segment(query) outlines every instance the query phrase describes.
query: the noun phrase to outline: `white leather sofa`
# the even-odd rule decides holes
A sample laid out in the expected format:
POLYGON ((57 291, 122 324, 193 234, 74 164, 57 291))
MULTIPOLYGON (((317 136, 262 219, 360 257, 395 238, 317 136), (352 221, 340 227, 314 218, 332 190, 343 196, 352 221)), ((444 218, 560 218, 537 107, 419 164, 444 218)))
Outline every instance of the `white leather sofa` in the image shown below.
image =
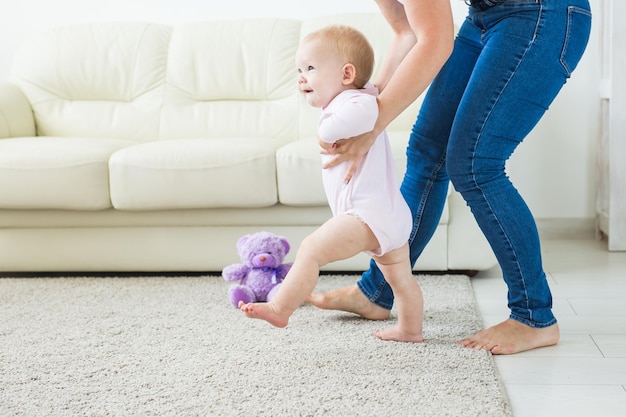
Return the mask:
MULTIPOLYGON (((279 19, 216 20, 170 26, 165 24, 128 22, 82 24, 46 30, 25 41, 14 62, 11 78, 0 84, 0 272, 91 271, 219 271, 226 265, 240 261, 234 243, 244 234, 265 230, 286 236, 293 247, 287 260, 291 260, 300 241, 330 216, 321 184, 320 160, 314 134, 320 109, 309 108, 297 91, 294 55, 302 34, 333 22, 352 25, 363 31, 373 43, 379 65, 392 34, 379 14, 358 14, 315 18, 304 21, 279 19)), ((495 258, 461 197, 453 190, 435 236, 416 265, 415 270, 482 270, 495 265, 495 258)), ((402 175, 406 142, 420 102, 416 103, 388 129, 396 152, 398 176, 402 175)), ((324 270, 359 271, 368 267, 368 257, 364 255, 326 266, 324 270)))

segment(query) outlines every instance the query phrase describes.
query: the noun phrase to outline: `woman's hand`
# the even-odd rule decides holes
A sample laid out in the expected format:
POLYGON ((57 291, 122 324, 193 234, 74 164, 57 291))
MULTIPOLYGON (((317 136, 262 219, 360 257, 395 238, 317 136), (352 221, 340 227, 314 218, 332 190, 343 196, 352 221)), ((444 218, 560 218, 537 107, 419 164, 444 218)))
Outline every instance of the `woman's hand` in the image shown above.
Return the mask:
POLYGON ((322 153, 334 155, 336 156, 322 166, 324 168, 330 168, 347 161, 350 163, 344 179, 347 184, 350 181, 360 161, 367 153, 375 141, 378 135, 372 131, 347 139, 343 139, 336 141, 331 149, 325 149, 322 153))

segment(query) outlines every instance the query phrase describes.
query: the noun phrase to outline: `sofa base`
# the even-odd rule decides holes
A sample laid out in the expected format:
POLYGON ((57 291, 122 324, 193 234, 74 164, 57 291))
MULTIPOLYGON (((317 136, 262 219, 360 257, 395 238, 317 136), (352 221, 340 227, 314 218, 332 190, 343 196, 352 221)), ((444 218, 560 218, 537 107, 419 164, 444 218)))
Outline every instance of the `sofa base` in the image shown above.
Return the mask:
MULTIPOLYGON (((224 266, 240 262, 235 243, 241 236, 264 230, 287 237, 291 247, 285 262, 292 262, 302 240, 332 215, 327 206, 287 206, 279 204, 264 208, 220 208, 200 210, 139 211, 108 210, 92 211, 50 210, 0 210, 0 273, 22 272, 221 272, 224 266)), ((436 232, 413 268, 417 271, 478 271, 488 269, 496 265, 496 259, 467 206, 459 194, 452 191, 436 232)), ((351 258, 324 266, 322 271, 349 271, 360 272, 368 268, 369 257, 362 253, 351 258)))
MULTIPOLYGON (((260 226, 205 227, 169 227, 67 228, 0 229, 0 272, 52 272, 69 271, 100 272, 105 271, 136 272, 147 271, 162 272, 193 271, 220 272, 225 265, 240 262, 236 247, 237 240, 243 235, 263 230, 286 236, 292 248, 285 262, 291 262, 302 239, 315 230, 316 226, 260 226)), ((415 270, 426 270, 441 271, 447 269, 447 252, 446 225, 441 225, 420 260, 415 266, 415 270)), ((365 254, 360 254, 352 258, 327 265, 321 270, 330 271, 362 271, 368 268, 369 257, 365 254)))

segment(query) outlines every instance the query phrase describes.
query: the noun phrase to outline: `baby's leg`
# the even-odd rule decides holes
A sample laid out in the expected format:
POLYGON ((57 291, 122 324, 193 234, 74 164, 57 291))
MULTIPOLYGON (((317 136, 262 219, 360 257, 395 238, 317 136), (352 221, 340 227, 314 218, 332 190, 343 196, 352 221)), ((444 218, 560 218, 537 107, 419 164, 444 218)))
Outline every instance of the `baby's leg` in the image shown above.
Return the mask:
POLYGON ((292 266, 278 290, 270 302, 249 304, 240 303, 239 308, 247 317, 263 319, 278 327, 285 327, 292 313, 302 304, 315 288, 319 274, 320 267, 334 261, 346 259, 364 251, 373 250, 378 247, 378 242, 371 230, 359 219, 347 215, 341 215, 331 218, 310 235, 305 238, 299 248, 292 266))
POLYGON ((385 278, 393 290, 398 314, 398 321, 396 326, 377 331, 375 335, 381 339, 408 342, 423 342, 422 330, 423 322, 423 296, 419 285, 413 276, 410 264, 408 243, 403 246, 375 259, 385 278))
POLYGON ((267 303, 245 303, 241 300, 238 306, 242 312, 244 312, 247 317, 252 318, 257 318, 262 319, 277 327, 286 327, 290 313, 288 312, 275 311, 275 306, 273 306, 271 302, 267 303))

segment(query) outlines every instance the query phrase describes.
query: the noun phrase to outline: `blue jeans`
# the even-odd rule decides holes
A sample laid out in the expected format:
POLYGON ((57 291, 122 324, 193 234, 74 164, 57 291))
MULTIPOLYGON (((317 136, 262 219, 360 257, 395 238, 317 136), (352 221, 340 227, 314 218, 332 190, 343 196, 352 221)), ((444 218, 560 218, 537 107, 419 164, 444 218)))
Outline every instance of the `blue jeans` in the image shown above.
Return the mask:
MULTIPOLYGON (((549 327, 557 322, 552 312, 552 297, 542 265, 539 237, 532 213, 505 173, 505 164, 516 148, 536 125, 573 71, 585 50, 591 26, 591 14, 587 0, 506 0, 484 10, 470 6, 468 16, 458 32, 453 53, 429 88, 412 131, 407 151, 407 170, 400 189, 411 209, 414 221, 410 237, 411 263, 415 263, 437 227, 446 199, 449 181, 466 201, 498 260, 508 289, 508 304, 511 311, 510 318, 535 328, 549 327)), ((393 293, 373 260, 357 284, 366 297, 383 308, 392 309, 393 293)))

